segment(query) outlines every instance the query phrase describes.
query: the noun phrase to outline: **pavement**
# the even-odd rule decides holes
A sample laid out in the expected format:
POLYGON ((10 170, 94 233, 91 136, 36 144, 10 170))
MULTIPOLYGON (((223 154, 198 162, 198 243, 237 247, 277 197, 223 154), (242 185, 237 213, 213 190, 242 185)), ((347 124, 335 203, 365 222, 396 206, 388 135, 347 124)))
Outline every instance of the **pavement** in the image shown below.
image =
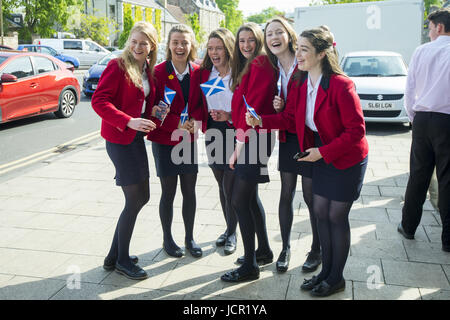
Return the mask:
MULTIPOLYGON (((151 199, 138 216, 129 252, 139 256, 139 264, 151 277, 142 281, 132 281, 114 272, 107 272, 102 268, 103 260, 109 249, 117 221, 123 205, 122 190, 114 184, 114 169, 106 153, 103 139, 98 138, 88 144, 46 160, 0 183, 0 299, 76 300, 81 299, 132 299, 197 300, 204 299, 229 300, 317 300, 299 289, 304 278, 309 278, 321 270, 308 274, 302 273, 301 268, 311 244, 309 215, 302 197, 300 177, 294 201, 294 218, 291 239, 292 256, 289 270, 283 274, 277 274, 275 262, 262 267, 260 280, 234 285, 220 281, 221 274, 237 267, 233 262, 244 253, 240 235, 236 253, 225 257, 223 249, 215 247, 215 240, 225 229, 216 181, 207 165, 203 141, 199 142, 200 160, 197 188, 197 210, 194 233, 196 242, 203 248, 203 256, 197 260, 189 255, 179 259, 167 256, 162 249, 162 233, 158 211, 160 188, 149 143, 148 148, 151 177, 151 199)), ((450 254, 441 250, 441 220, 428 199, 425 203, 423 217, 414 240, 406 240, 397 231, 409 169, 410 135, 368 135, 370 148, 369 163, 361 196, 354 204, 350 213, 351 247, 345 270, 346 290, 325 299, 348 300, 409 300, 450 299, 450 254)), ((276 260, 281 249, 281 241, 277 211, 280 191, 280 180, 277 168, 278 144, 269 163, 270 183, 260 185, 259 193, 265 209, 269 239, 276 260)), ((174 206, 173 234, 177 243, 182 246, 184 242, 184 230, 181 212, 181 193, 178 189, 174 206)))

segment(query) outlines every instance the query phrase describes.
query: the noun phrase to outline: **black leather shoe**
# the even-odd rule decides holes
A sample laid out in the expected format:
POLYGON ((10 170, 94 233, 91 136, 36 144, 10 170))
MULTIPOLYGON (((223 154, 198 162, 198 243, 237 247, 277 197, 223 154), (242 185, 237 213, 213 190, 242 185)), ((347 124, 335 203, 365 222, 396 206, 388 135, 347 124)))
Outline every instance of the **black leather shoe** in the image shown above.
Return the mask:
POLYGON ((219 236, 219 237, 216 241, 216 246, 219 247, 224 246, 226 242, 227 238, 227 234, 226 232, 219 236))
POLYGON ((321 282, 317 276, 313 276, 312 278, 308 280, 309 279, 304 279, 304 281, 302 285, 299 287, 303 290, 305 290, 307 291, 311 290, 321 282))
POLYGON ((321 263, 322 261, 320 252, 318 253, 312 251, 307 254, 308 255, 306 260, 302 267, 302 271, 305 272, 312 272, 316 270, 321 263))
POLYGON ((445 252, 450 252, 450 244, 449 246, 443 245, 442 246, 442 250, 445 252))
POLYGON ((116 263, 115 268, 116 272, 123 275, 128 278, 134 280, 143 280, 148 278, 148 274, 141 268, 137 265, 133 265, 132 269, 128 269, 118 263, 116 263))
MULTIPOLYGON (((256 261, 259 265, 263 265, 268 264, 273 262, 273 253, 271 252, 269 253, 260 255, 256 255, 256 261)), ((244 256, 240 256, 236 261, 237 264, 243 264, 245 259, 244 260, 244 256)))
POLYGON ((333 286, 330 286, 325 280, 321 282, 310 291, 310 294, 314 296, 321 297, 325 297, 331 295, 335 293, 340 292, 345 290, 345 281, 343 278, 340 282, 333 286))
MULTIPOLYGON (((103 268, 107 271, 111 271, 115 269, 115 265, 117 261, 118 260, 112 260, 107 257, 104 259, 104 263, 103 268)), ((138 257, 133 255, 134 256, 130 256, 130 259, 133 264, 137 264, 138 262, 138 257)))
POLYGON ((193 257, 197 258, 202 256, 202 249, 198 246, 193 241, 191 242, 185 242, 185 246, 186 248, 190 253, 193 257), (193 243, 194 245, 191 244, 193 243))
POLYGON ((414 239, 414 234, 411 235, 411 234, 406 233, 404 229, 403 228, 401 221, 398 226, 397 231, 401 234, 407 239, 414 239))
POLYGON ((224 253, 227 255, 233 254, 236 250, 237 245, 236 242, 237 242, 236 235, 228 237, 227 238, 224 249, 224 253))
POLYGON ((182 257, 184 255, 184 251, 180 248, 172 249, 166 247, 164 243, 163 245, 163 248, 166 253, 170 256, 178 258, 182 257))
POLYGON ((278 272, 283 273, 287 271, 289 266, 290 256, 291 256, 289 247, 288 249, 284 250, 280 253, 279 257, 276 263, 276 268, 278 272))
POLYGON ((250 281, 258 279, 260 275, 259 268, 257 268, 250 272, 243 273, 238 269, 228 272, 225 274, 221 276, 221 280, 227 282, 239 282, 250 281))

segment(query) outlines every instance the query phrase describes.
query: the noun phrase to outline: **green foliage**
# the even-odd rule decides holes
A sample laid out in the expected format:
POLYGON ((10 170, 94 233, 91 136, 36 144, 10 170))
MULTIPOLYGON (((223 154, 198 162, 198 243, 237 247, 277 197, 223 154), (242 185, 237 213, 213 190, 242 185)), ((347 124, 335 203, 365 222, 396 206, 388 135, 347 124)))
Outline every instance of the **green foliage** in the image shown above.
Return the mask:
POLYGON ((141 21, 143 21, 143 8, 139 6, 135 6, 135 20, 136 22, 141 21))
POLYGON ((123 30, 119 37, 118 44, 119 48, 122 49, 124 48, 130 32, 134 24, 134 22, 132 16, 132 11, 131 4, 127 3, 123 3, 123 30))
POLYGON ((368 2, 379 1, 385 1, 383 0, 313 0, 311 4, 309 5, 320 5, 333 4, 352 3, 368 2))
POLYGON ((79 28, 75 28, 71 31, 79 38, 89 38, 102 45, 105 46, 109 45, 109 39, 110 33, 118 33, 118 27, 117 23, 113 20, 105 17, 99 17, 94 15, 90 15, 82 14, 79 28))
POLYGON ((261 13, 252 15, 248 17, 247 16, 247 21, 254 22, 260 24, 266 23, 267 21, 276 16, 284 16, 285 12, 277 10, 275 7, 271 7, 264 9, 261 13))
POLYGON ((145 21, 150 23, 153 24, 152 17, 153 13, 153 9, 148 7, 147 7, 145 11, 145 21))
POLYGON ((239 0, 216 0, 217 5, 222 11, 225 15, 225 22, 221 23, 220 26, 229 29, 232 33, 236 33, 239 27, 243 24, 244 20, 242 11, 237 9, 239 4, 239 0))
POLYGON ((186 19, 188 23, 188 24, 192 29, 195 35, 196 40, 198 47, 204 41, 205 33, 201 28, 198 15, 197 13, 194 13, 190 15, 186 15, 186 19))
POLYGON ((82 0, 3 0, 3 7, 8 12, 21 8, 24 12, 24 28, 19 31, 19 36, 22 41, 31 41, 31 36, 34 34, 38 34, 42 37, 49 37, 57 31, 60 31, 64 29, 70 16, 70 12, 69 7, 74 6, 82 6, 83 2, 82 0))
POLYGON ((162 37, 161 36, 162 23, 161 20, 161 10, 159 9, 155 9, 154 14, 155 12, 155 22, 154 26, 158 34, 158 42, 160 42, 162 37))

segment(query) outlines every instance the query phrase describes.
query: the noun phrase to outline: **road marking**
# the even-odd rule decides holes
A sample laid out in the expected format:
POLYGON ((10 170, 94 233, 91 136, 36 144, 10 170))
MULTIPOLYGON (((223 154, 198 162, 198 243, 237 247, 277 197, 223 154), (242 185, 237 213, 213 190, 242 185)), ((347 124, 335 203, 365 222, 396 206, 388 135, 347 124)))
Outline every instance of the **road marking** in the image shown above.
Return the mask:
POLYGON ((8 172, 40 161, 55 155, 58 154, 58 151, 64 148, 70 147, 75 148, 77 145, 88 142, 97 138, 100 137, 100 131, 97 131, 77 138, 52 148, 42 151, 20 159, 1 165, 0 166, 0 175, 8 172))

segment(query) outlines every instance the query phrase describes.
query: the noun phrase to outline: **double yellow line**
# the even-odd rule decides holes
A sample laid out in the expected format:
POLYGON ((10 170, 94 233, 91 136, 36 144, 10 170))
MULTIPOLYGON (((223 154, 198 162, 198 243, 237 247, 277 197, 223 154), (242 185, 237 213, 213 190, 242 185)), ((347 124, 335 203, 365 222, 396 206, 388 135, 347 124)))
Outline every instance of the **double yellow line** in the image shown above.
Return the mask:
POLYGON ((0 175, 4 174, 13 170, 15 170, 26 166, 43 160, 56 155, 61 149, 66 148, 70 148, 74 149, 78 145, 85 143, 100 137, 100 131, 97 131, 72 140, 65 143, 49 149, 31 155, 8 163, 0 165, 0 175))

